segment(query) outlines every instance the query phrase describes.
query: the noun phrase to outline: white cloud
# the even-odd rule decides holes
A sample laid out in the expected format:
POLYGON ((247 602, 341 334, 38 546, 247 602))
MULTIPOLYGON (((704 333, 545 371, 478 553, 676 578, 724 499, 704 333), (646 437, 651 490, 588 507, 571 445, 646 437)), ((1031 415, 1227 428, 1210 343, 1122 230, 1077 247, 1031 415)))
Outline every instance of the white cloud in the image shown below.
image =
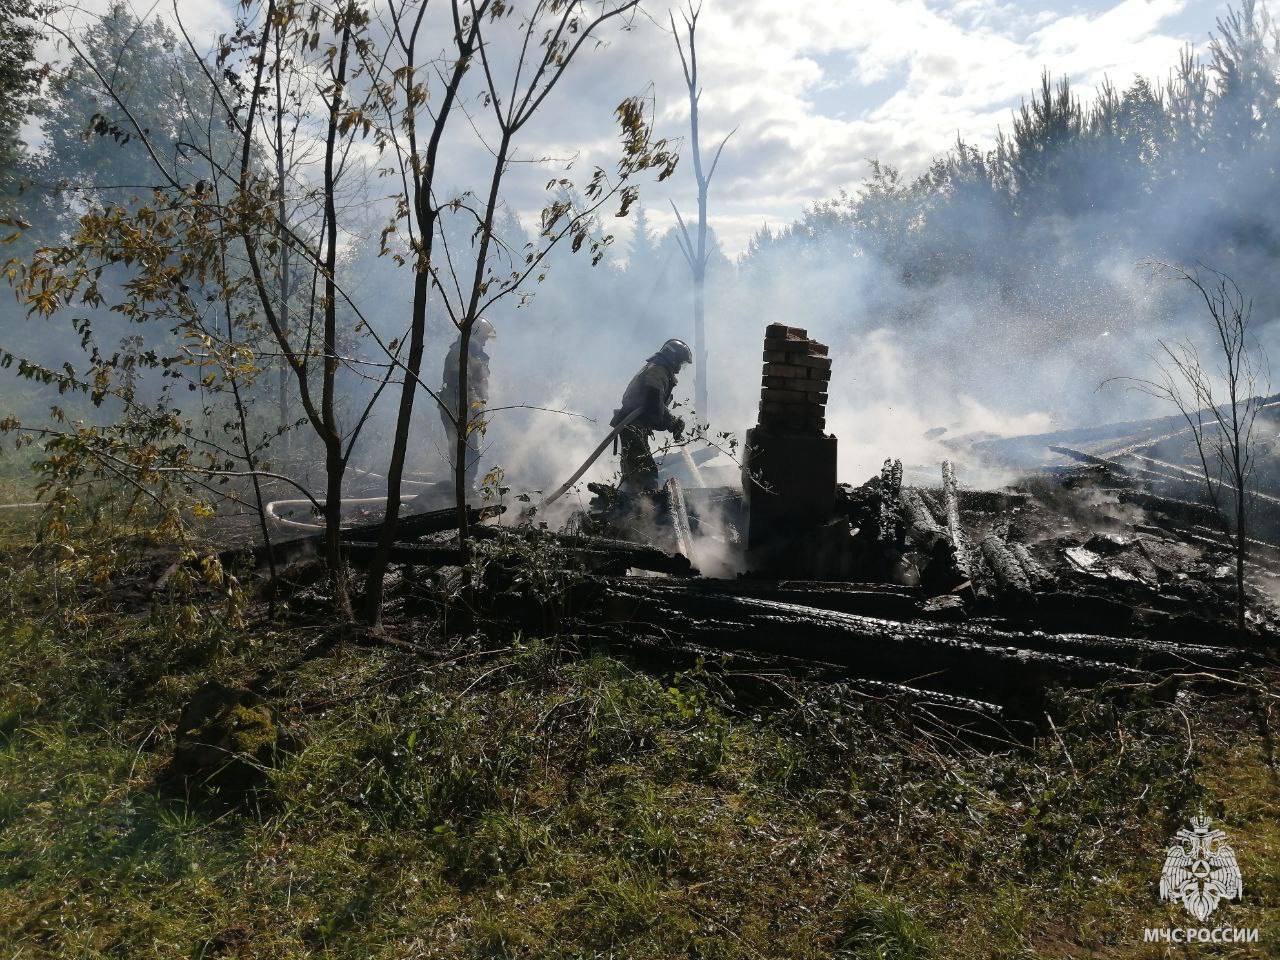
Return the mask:
MULTIPOLYGON (((873 156, 911 173, 921 170, 929 158, 953 143, 956 135, 989 144, 998 125, 1008 126, 1010 112, 1037 82, 1042 69, 1067 72, 1086 94, 1107 75, 1123 85, 1135 74, 1164 75, 1191 36, 1203 37, 1212 23, 1212 5, 1191 0, 1129 0, 1095 3, 1093 10, 1060 0, 1025 5, 976 0, 779 4, 770 0, 719 0, 706 5, 700 26, 704 143, 714 144, 732 127, 740 128, 726 153, 720 181, 713 186, 712 209, 727 247, 737 253, 761 222, 782 223, 797 217, 807 203, 827 198, 856 183, 866 171, 865 159, 873 156), (1193 34, 1174 26, 1193 4, 1201 14, 1193 34)), ((681 135, 687 114, 671 44, 652 31, 645 58, 672 134, 681 135)), ((673 195, 684 206, 691 205, 690 173, 682 168, 673 195)), ((665 197, 651 190, 656 221, 664 222, 665 197)))

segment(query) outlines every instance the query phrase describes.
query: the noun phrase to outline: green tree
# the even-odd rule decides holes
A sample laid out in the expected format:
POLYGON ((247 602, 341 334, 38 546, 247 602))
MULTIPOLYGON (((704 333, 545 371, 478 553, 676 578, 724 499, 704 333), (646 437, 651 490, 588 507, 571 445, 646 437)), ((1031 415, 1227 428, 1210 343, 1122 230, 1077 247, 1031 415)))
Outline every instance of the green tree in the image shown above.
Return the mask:
POLYGON ((35 47, 40 35, 31 16, 37 12, 28 0, 1 0, 0 5, 0 215, 13 216, 16 198, 29 172, 27 146, 22 139, 22 128, 32 111, 43 73, 35 61, 35 47))
POLYGON ((147 148, 155 151, 170 170, 206 170, 208 164, 201 156, 213 135, 223 165, 232 165, 233 147, 226 123, 209 124, 215 108, 214 93, 202 68, 183 41, 160 19, 139 20, 122 4, 117 4, 73 41, 77 50, 66 67, 51 79, 48 102, 42 114, 45 143, 37 173, 51 227, 66 229, 90 204, 127 203, 164 183, 147 148))
POLYGON ((1221 144, 1231 153, 1237 153, 1264 139, 1274 139, 1274 125, 1280 118, 1280 77, 1276 74, 1280 63, 1280 35, 1265 4, 1260 4, 1255 0, 1242 0, 1240 7, 1229 9, 1227 15, 1217 20, 1218 33, 1210 42, 1210 69, 1217 79, 1217 95, 1213 115, 1215 131, 1221 144))

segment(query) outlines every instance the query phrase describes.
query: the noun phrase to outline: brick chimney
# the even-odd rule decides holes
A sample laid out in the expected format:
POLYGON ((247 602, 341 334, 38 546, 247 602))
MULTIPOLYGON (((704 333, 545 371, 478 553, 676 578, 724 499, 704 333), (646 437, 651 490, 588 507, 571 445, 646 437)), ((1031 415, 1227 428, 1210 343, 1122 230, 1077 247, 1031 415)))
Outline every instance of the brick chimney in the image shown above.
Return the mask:
POLYGON ((825 408, 831 365, 827 346, 810 339, 804 329, 773 324, 766 328, 761 398, 758 421, 760 427, 784 433, 821 435, 825 426, 825 408))
POLYGON ((831 369, 828 347, 809 338, 806 330, 772 323, 765 330, 761 397, 757 426, 747 431, 743 475, 744 496, 749 510, 747 542, 749 549, 791 539, 832 519, 836 486, 836 438, 825 434, 825 408, 831 369))

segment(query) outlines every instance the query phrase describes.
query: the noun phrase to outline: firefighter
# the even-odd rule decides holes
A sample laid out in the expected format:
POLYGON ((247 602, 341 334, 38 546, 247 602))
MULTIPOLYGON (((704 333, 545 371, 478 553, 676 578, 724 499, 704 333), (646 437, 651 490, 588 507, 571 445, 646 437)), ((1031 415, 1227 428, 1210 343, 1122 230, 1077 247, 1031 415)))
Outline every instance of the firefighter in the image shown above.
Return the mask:
POLYGON ((470 421, 471 427, 467 434, 465 461, 465 483, 468 490, 474 490, 480 462, 479 443, 481 432, 476 423, 483 420, 483 410, 488 405, 489 389, 490 358, 485 348, 489 341, 496 338, 496 331, 487 319, 480 317, 474 323, 468 348, 467 397, 466 405, 459 408, 459 359, 461 351, 461 334, 453 343, 445 359, 441 392, 440 414, 447 446, 446 454, 452 469, 455 461, 457 437, 455 423, 464 424, 470 421))
POLYGON ((639 416, 620 431, 621 455, 621 472, 620 491, 635 492, 656 490, 658 486, 658 471, 648 442, 653 431, 670 432, 677 441, 683 439, 684 421, 669 410, 677 376, 682 366, 693 361, 688 344, 678 339, 669 339, 646 363, 627 385, 620 406, 614 413, 610 425, 615 427, 634 411, 639 410, 639 416))

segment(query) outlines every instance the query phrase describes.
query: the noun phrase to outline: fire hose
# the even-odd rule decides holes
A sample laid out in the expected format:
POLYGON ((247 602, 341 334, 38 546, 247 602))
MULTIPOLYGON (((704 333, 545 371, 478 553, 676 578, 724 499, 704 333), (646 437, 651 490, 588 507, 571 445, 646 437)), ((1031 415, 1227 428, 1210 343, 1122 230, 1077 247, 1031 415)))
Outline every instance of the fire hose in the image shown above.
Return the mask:
MULTIPOLYGON (((279 515, 280 509, 293 509, 298 507, 315 506, 310 500, 298 498, 271 501, 264 506, 269 521, 280 527, 311 531, 324 531, 325 524, 295 520, 279 515)), ((387 499, 384 495, 379 497, 347 498, 343 499, 343 506, 360 506, 385 503, 387 499)), ((352 468, 356 474, 378 480, 386 480, 383 476, 373 472, 359 468, 352 468)), ((429 486, 436 481, 402 478, 403 485, 429 486)), ((410 502, 417 498, 418 494, 401 495, 401 504, 410 502)))
MULTIPOLYGON (((539 503, 535 509, 541 509, 553 503, 572 487, 599 457, 619 433, 639 416, 642 411, 636 408, 615 426, 567 481, 539 503)), ((324 525, 293 520, 280 516, 277 511, 281 508, 291 508, 310 503, 302 499, 291 499, 274 501, 266 505, 266 511, 270 520, 275 524, 296 529, 313 530, 324 530, 324 525)), ((343 504, 360 505, 385 502, 385 497, 346 499, 343 504)), ((402 502, 412 500, 416 495, 402 497, 402 502)))
MULTIPOLYGON (((315 506, 310 500, 299 498, 272 501, 266 504, 264 508, 269 520, 277 526, 308 531, 322 531, 326 529, 324 524, 294 520, 281 516, 278 511, 282 508, 290 509, 302 506, 315 506)), ((344 498, 343 506, 359 506, 375 504, 385 504, 387 498, 383 496, 360 498, 344 498)), ((415 500, 417 494, 400 497, 402 504, 415 500)))
POLYGON ((558 488, 536 505, 535 510, 544 508, 555 502, 574 485, 599 457, 621 431, 639 417, 643 410, 636 408, 615 426, 574 473, 558 488))

